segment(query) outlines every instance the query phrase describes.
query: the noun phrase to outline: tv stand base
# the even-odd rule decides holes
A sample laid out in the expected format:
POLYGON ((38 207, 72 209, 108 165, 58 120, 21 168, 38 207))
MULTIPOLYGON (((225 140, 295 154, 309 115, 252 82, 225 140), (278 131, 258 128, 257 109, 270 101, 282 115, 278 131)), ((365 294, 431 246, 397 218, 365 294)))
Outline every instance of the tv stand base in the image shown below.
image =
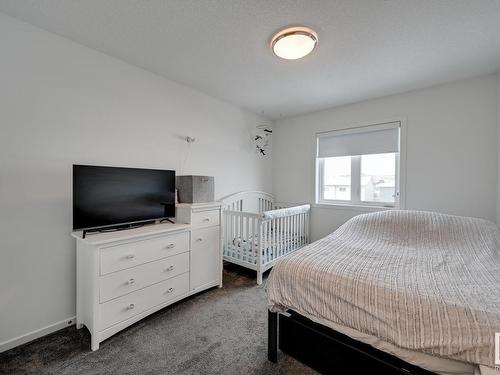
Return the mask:
POLYGON ((155 221, 147 221, 145 222, 128 224, 109 227, 96 228, 83 230, 82 234, 82 238, 85 239, 87 234, 96 233, 102 233, 119 231, 131 229, 139 228, 146 225, 150 225, 155 223, 155 221))

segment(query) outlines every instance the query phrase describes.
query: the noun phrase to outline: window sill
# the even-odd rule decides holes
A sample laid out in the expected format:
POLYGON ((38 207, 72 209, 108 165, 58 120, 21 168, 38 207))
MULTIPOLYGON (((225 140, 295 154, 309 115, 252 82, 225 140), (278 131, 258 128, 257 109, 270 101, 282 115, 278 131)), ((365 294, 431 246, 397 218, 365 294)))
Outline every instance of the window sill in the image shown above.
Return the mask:
POLYGON ((325 203, 318 203, 311 205, 314 208, 326 209, 345 210, 363 212, 373 212, 385 210, 396 210, 401 208, 395 207, 379 206, 357 205, 347 204, 325 203))

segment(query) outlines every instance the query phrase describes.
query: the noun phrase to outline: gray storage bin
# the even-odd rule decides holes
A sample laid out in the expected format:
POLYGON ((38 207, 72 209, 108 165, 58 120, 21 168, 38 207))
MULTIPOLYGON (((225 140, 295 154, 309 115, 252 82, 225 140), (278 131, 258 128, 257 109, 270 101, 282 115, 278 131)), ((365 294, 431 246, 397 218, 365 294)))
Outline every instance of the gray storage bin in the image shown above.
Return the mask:
POLYGON ((178 197, 179 203, 197 203, 214 202, 214 176, 190 176, 176 176, 176 185, 178 192, 178 197))

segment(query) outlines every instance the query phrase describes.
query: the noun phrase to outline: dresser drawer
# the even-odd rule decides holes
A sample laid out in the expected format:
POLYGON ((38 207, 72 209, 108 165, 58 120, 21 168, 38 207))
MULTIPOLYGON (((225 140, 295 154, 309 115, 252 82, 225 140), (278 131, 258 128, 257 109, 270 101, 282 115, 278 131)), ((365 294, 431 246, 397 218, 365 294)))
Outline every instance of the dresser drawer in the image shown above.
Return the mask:
POLYGON ((218 226, 219 224, 220 210, 210 210, 197 212, 193 212, 191 219, 191 224, 193 228, 200 228, 214 226, 218 226))
POLYGON ((189 252, 185 252, 167 258, 144 264, 139 266, 116 272, 100 277, 99 283, 100 293, 100 302, 102 303, 140 289, 189 271, 189 252))
POLYGON ((100 275, 104 275, 167 257, 177 254, 189 251, 189 232, 184 232, 161 237, 113 246, 100 249, 100 275))
POLYGON ((189 272, 150 286, 146 288, 130 293, 126 295, 100 305, 100 330, 103 330, 113 325, 130 318, 147 310, 184 294, 188 292, 189 288, 189 272))

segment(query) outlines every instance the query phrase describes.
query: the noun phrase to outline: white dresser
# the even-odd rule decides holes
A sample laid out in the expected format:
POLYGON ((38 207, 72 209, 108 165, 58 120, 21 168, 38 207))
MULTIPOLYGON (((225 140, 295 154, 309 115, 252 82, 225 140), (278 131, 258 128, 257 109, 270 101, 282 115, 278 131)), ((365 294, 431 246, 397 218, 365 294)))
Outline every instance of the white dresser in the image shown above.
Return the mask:
POLYGON ((177 224, 170 223, 150 225, 135 229, 89 235, 84 240, 80 231, 72 234, 77 240, 77 328, 88 327, 92 337, 91 348, 96 351, 99 347, 99 343, 126 327, 154 312, 197 292, 216 286, 222 286, 221 226, 221 207, 219 203, 182 205, 177 206, 177 224))

